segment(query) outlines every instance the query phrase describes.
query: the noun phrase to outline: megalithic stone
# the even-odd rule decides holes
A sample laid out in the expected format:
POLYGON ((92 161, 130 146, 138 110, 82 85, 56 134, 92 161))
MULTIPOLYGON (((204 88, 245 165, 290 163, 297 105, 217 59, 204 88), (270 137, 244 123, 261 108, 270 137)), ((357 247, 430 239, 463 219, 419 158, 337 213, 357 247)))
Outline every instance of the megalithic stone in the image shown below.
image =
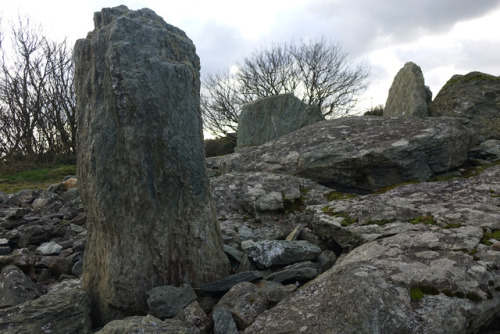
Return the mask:
POLYGON ((94 15, 95 29, 84 39, 78 40, 75 46, 75 82, 78 122, 77 147, 79 190, 87 211, 88 234, 84 260, 83 286, 92 300, 92 313, 95 326, 131 315, 141 315, 147 312, 147 291, 156 286, 189 284, 196 286, 222 278, 228 274, 228 262, 223 250, 223 245, 205 167, 200 102, 200 63, 193 44, 183 31, 168 24, 150 9, 133 11, 124 6, 103 9, 94 15))

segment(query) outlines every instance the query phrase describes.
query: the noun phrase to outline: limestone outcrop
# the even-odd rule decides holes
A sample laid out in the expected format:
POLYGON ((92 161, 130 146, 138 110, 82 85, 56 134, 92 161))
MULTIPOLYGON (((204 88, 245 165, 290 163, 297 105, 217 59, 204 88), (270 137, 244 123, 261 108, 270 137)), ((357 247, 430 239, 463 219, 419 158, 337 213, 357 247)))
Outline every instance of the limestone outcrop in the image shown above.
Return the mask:
POLYGON ((411 118, 348 117, 316 123, 295 131, 276 140, 253 148, 248 148, 234 154, 226 156, 219 160, 217 167, 220 173, 237 172, 261 171, 299 176, 344 191, 370 192, 390 185, 412 180, 425 181, 434 175, 459 166, 466 160, 467 153, 475 142, 474 136, 464 125, 462 120, 454 118, 411 118))
POLYGON ((149 9, 133 11, 124 6, 105 8, 94 16, 95 29, 84 39, 77 41, 75 48, 75 75, 78 123, 78 178, 80 194, 88 213, 88 231, 83 272, 83 284, 92 301, 93 319, 96 325, 131 315, 140 315, 147 313, 146 292, 155 286, 189 284, 195 286, 227 275, 228 265, 215 215, 215 210, 205 169, 201 115, 199 103, 200 81, 199 77, 200 63, 193 44, 183 31, 164 22, 162 18, 149 9))
POLYGON ((431 105, 429 116, 439 117, 443 116, 462 117, 470 119, 469 126, 477 133, 479 141, 484 141, 490 139, 500 139, 500 77, 495 76, 479 72, 472 72, 465 75, 454 75, 443 87, 439 92, 431 105))
POLYGON ((432 93, 429 88, 430 87, 425 86, 424 77, 419 66, 412 62, 407 62, 401 70, 396 75, 389 91, 389 93, 383 113, 384 116, 408 116, 427 117, 429 113, 428 111, 432 98, 432 93))
POLYGON ((247 104, 242 107, 241 113, 238 122, 237 148, 260 145, 277 138, 310 124, 325 120, 319 107, 307 105, 291 93, 263 98, 247 104))

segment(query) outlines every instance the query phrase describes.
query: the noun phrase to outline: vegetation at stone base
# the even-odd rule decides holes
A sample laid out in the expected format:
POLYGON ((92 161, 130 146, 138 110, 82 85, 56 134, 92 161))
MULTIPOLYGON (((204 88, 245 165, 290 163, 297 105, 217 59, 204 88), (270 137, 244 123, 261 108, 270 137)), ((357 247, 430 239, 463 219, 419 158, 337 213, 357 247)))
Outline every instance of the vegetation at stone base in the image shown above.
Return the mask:
POLYGON ((442 89, 450 87, 460 82, 465 82, 478 80, 499 81, 500 81, 500 77, 498 77, 491 75, 479 72, 475 72, 473 75, 459 76, 454 76, 449 80, 446 83, 442 89))
POLYGON ((76 165, 59 165, 48 168, 35 169, 13 174, 0 174, 0 191, 8 193, 14 193, 26 189, 45 189, 50 185, 56 183, 61 182, 65 176, 76 174, 76 165))
POLYGON ((421 223, 429 225, 436 225, 437 223, 432 215, 426 215, 424 216, 419 216, 409 220, 409 222, 413 224, 417 224, 421 223))
POLYGON ((338 200, 349 199, 353 198, 357 196, 356 194, 346 193, 344 193, 336 191, 332 191, 324 195, 324 196, 327 200, 331 202, 331 201, 338 200))
POLYGON ((283 202, 284 210, 285 214, 292 213, 299 211, 299 212, 303 211, 306 207, 305 201, 310 190, 305 188, 301 186, 300 189, 301 196, 298 198, 293 199, 289 199, 284 196, 283 197, 283 202))
POLYGON ((496 198, 500 198, 500 194, 496 194, 495 191, 494 191, 490 189, 489 191, 490 193, 490 197, 496 198))
POLYGON ((446 173, 442 175, 438 175, 431 178, 428 182, 432 182, 447 181, 457 178, 467 178, 474 177, 479 175, 485 170, 494 166, 499 165, 500 165, 500 161, 497 161, 490 164, 488 164, 477 166, 472 166, 467 168, 460 174, 446 173))
POLYGON ((396 219, 390 219, 372 220, 371 219, 365 224, 370 225, 378 225, 380 226, 392 223, 396 221, 396 219))
POLYGON ((500 230, 495 230, 491 232, 484 232, 484 234, 481 240, 481 242, 482 244, 490 246, 494 244, 493 243, 491 240, 491 239, 500 240, 500 230))
POLYGON ((220 156, 229 154, 234 153, 234 149, 236 145, 236 141, 235 138, 236 134, 231 134, 226 137, 221 137, 213 139, 206 139, 204 142, 205 149, 205 153, 206 157, 220 156))
POLYGON ((450 223, 443 226, 443 229, 447 229, 460 228, 462 225, 459 223, 450 223))
POLYGON ((479 302, 483 300, 479 295, 473 292, 454 291, 447 289, 440 290, 434 287, 426 285, 420 285, 416 286, 412 286, 410 289, 410 299, 415 302, 417 302, 423 299, 425 295, 438 295, 442 293, 448 297, 454 297, 462 299, 465 298, 475 302, 479 302))
POLYGON ((324 207, 323 206, 322 211, 325 213, 331 216, 337 217, 344 218, 341 223, 341 225, 345 227, 357 222, 358 222, 358 218, 354 218, 348 215, 347 213, 334 211, 334 208, 328 205, 324 207))
POLYGON ((378 105, 374 107, 372 107, 364 113, 364 116, 383 116, 384 108, 384 106, 382 105, 378 105))

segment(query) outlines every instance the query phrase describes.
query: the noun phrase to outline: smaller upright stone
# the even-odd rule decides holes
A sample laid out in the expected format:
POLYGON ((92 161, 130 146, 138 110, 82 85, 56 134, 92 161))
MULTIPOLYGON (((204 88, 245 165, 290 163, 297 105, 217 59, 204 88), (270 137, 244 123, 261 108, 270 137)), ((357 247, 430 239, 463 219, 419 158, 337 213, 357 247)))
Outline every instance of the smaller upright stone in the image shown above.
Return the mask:
POLYGON ((432 99, 432 93, 429 88, 430 87, 425 86, 424 77, 419 66, 412 62, 407 62, 401 70, 397 73, 391 86, 384 110, 383 115, 386 116, 408 116, 427 117, 429 112, 428 110, 432 99))
POLYGON ((324 118, 319 107, 305 104, 291 93, 273 96, 256 100, 243 106, 241 112, 238 122, 238 128, 237 147, 256 146, 272 140, 294 131, 307 125, 324 120, 324 118))

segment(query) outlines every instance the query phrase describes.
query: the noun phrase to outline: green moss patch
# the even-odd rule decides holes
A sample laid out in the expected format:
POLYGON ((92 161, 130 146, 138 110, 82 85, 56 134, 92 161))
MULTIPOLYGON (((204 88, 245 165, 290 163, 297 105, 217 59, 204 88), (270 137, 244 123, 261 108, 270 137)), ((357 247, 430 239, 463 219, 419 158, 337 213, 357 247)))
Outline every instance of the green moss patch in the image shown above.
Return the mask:
POLYGON ((347 213, 339 211, 334 211, 334 208, 328 205, 324 207, 323 206, 322 211, 326 214, 327 214, 331 216, 344 218, 341 223, 342 226, 348 226, 354 223, 358 222, 358 218, 354 218, 348 215, 347 213))
POLYGON ((396 219, 383 219, 381 220, 370 220, 365 224, 369 225, 373 224, 374 225, 378 225, 380 226, 392 223, 396 221, 396 219))
POLYGON ((413 224, 417 224, 421 223, 429 225, 436 225, 437 223, 432 215, 427 215, 425 216, 419 216, 409 220, 409 222, 413 224))
POLYGON ((421 300, 424 296, 424 294, 421 290, 420 287, 415 286, 410 288, 410 298, 411 300, 416 302, 421 300))
POLYGON ((493 241, 492 243, 491 239, 500 240, 500 230, 495 230, 489 233, 484 233, 484 234, 481 240, 481 243, 489 246, 493 245, 493 241))
POLYGON ((462 225, 459 223, 451 223, 449 224, 445 224, 447 225, 443 226, 443 229, 447 229, 460 228, 462 225))
POLYGON ((0 191, 8 193, 15 193, 21 190, 28 189, 45 189, 50 185, 56 183, 61 182, 65 176, 76 174, 76 165, 59 165, 49 168, 43 168, 31 170, 13 174, 4 174, 0 175, 0 191))
POLYGON ((353 198, 357 196, 356 194, 344 193, 339 192, 335 191, 333 191, 324 195, 325 198, 329 201, 340 200, 349 199, 353 198))

